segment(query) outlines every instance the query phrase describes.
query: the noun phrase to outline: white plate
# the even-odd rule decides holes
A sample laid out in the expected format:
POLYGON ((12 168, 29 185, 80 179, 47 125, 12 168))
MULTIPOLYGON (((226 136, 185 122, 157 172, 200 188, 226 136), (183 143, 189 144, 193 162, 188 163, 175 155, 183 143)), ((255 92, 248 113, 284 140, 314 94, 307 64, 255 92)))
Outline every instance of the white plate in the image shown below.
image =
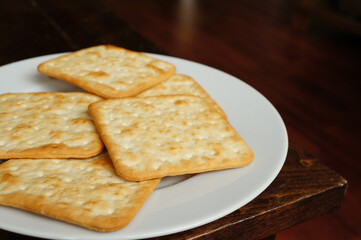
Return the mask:
MULTIPOLYGON (((253 88, 235 77, 210 67, 197 63, 177 58, 153 54, 148 55, 173 63, 177 68, 177 72, 191 76, 213 97, 224 110, 233 126, 254 151, 255 159, 249 166, 242 168, 198 174, 189 178, 166 178, 150 197, 137 215, 129 225, 123 229, 112 233, 100 233, 24 211, 8 207, 0 206, 0 228, 22 234, 46 238, 59 239, 138 239, 165 235, 190 229, 208 223, 224 216, 241 207, 256 197, 272 182, 279 172, 285 160, 288 147, 288 139, 285 126, 279 114, 269 101, 253 88)), ((0 67, 0 94, 10 92, 70 91, 81 91, 80 89, 65 82, 54 79, 50 79, 38 73, 36 67, 40 63, 61 54, 55 54, 25 60, 0 67)))

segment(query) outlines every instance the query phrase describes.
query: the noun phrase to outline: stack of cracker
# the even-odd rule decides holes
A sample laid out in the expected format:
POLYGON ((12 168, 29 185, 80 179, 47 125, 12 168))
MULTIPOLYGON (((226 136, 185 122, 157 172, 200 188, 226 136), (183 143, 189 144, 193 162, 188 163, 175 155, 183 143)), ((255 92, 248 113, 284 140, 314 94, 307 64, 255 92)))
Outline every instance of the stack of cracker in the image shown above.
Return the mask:
POLYGON ((188 76, 175 73, 175 67, 171 64, 140 53, 113 46, 103 45, 80 50, 39 64, 38 69, 41 73, 73 84, 89 92, 67 93, 56 92, 44 93, 12 93, 0 95, 0 159, 11 159, 0 165, 0 204, 30 211, 98 231, 106 232, 121 229, 131 221, 163 177, 241 167, 248 165, 255 158, 252 151, 227 120, 226 115, 219 106, 195 80, 188 76))

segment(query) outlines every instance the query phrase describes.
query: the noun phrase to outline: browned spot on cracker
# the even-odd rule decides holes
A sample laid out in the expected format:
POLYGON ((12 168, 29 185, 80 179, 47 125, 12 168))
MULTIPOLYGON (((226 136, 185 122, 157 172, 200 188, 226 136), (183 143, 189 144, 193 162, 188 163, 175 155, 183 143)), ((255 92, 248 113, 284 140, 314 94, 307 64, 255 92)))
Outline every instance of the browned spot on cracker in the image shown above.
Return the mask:
POLYGON ((21 124, 17 125, 14 129, 14 131, 18 130, 19 129, 31 129, 32 127, 32 126, 25 124, 21 124))
POLYGON ((107 72, 99 71, 91 71, 86 75, 97 78, 102 78, 109 77, 109 74, 105 73, 107 72))
POLYGON ((177 100, 176 102, 175 100, 175 105, 188 105, 189 102, 186 100, 177 100))
POLYGON ((60 95, 55 95, 55 98, 59 100, 61 99, 65 99, 67 97, 63 95, 58 94, 60 95))
POLYGON ((98 204, 98 201, 90 201, 85 204, 89 205, 94 205, 98 204))
POLYGON ((13 175, 10 173, 6 173, 2 176, 1 181, 2 182, 6 183, 15 184, 17 181, 17 177, 13 175))
POLYGON ((71 120, 71 123, 74 124, 85 124, 91 121, 83 118, 78 118, 76 119, 71 120))
POLYGON ((92 55, 97 57, 101 57, 101 56, 100 52, 95 51, 91 51, 86 53, 89 55, 92 55))

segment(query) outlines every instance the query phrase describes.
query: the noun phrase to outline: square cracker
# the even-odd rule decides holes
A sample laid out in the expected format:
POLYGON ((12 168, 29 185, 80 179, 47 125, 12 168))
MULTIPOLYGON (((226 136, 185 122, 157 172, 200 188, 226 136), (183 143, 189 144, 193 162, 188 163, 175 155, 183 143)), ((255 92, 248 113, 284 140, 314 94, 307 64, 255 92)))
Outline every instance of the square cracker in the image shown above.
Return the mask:
POLYGON ((226 117, 226 115, 219 105, 215 102, 205 90, 192 78, 186 75, 181 74, 177 74, 170 77, 170 78, 151 88, 146 90, 143 92, 137 95, 137 97, 155 96, 162 95, 191 95, 198 96, 204 98, 218 110, 222 114, 226 117))
POLYGON ((22 159, 10 160, 0 165, 0 204, 15 207, 88 228, 97 231, 105 232, 118 230, 126 226, 134 217, 160 181, 159 179, 141 182, 129 182, 117 175, 111 162, 105 153, 87 160, 72 159, 22 159))
POLYGON ((63 80, 82 88, 85 90, 106 98, 117 98, 133 96, 155 85, 168 78, 175 73, 175 67, 171 63, 165 62, 143 54, 118 47, 110 45, 102 45, 84 49, 71 53, 62 56, 42 63, 38 67, 38 71, 49 76, 63 80))
POLYGON ((97 132, 93 122, 88 112, 88 105, 103 99, 95 95, 87 93, 75 93, 46 92, 42 93, 12 93, 0 95, 0 159, 19 158, 84 158, 94 156, 102 152, 103 148, 103 144, 97 132))
POLYGON ((249 164, 254 158, 253 152, 221 113, 216 110, 213 105, 202 98, 189 95, 175 95, 171 96, 156 96, 105 100, 89 105, 89 111, 94 120, 95 124, 112 160, 118 174, 126 179, 137 181, 168 176, 185 174, 240 167, 249 164))

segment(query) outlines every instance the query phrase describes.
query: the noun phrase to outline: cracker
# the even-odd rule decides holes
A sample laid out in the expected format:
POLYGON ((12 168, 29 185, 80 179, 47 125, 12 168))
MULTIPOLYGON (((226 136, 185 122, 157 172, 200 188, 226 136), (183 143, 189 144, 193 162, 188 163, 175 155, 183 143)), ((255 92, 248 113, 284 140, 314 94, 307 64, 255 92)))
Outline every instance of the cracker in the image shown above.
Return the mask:
POLYGON ((222 114, 217 111, 211 104, 202 98, 188 95, 175 95, 171 96, 156 96, 105 100, 89 105, 89 112, 93 118, 99 133, 109 153, 118 174, 126 179, 137 181, 168 176, 203 172, 244 166, 250 163, 254 156, 252 151, 222 114))
POLYGON ((84 49, 41 63, 38 67, 38 71, 49 76, 63 80, 82 88, 87 91, 106 98, 117 98, 133 96, 155 85, 168 78, 175 73, 175 67, 171 63, 165 62, 143 54, 118 47, 110 45, 102 45, 84 49))
POLYGON ((103 151, 103 144, 97 132, 93 122, 88 112, 88 105, 103 99, 93 94, 70 92, 72 93, 49 92, 45 93, 12 93, 0 95, 0 159, 17 158, 84 158, 94 156, 103 151))
POLYGON ((105 153, 96 157, 84 160, 72 159, 24 159, 10 160, 0 165, 0 204, 15 207, 88 228, 97 231, 105 232, 118 230, 126 226, 134 217, 160 181, 159 179, 141 182, 128 182, 117 175, 111 162, 105 153))
POLYGON ((170 77, 170 78, 151 88, 146 90, 143 92, 137 95, 137 97, 155 96, 160 95, 191 95, 198 96, 204 98, 218 110, 222 114, 226 117, 226 115, 219 105, 215 102, 207 92, 192 78, 186 75, 181 74, 177 74, 170 77))

